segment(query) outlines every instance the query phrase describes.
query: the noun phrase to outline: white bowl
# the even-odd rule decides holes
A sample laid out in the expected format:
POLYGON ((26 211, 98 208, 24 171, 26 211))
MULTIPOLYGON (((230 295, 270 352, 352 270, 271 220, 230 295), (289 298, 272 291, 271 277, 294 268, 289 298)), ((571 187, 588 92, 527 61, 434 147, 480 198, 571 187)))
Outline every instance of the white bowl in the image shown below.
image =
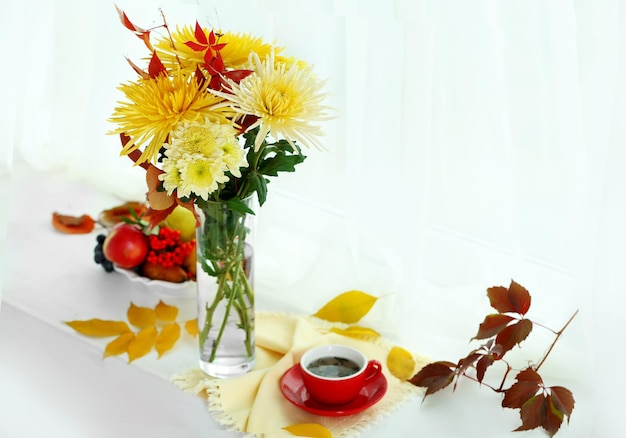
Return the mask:
POLYGON ((132 282, 137 283, 150 290, 168 296, 181 298, 182 297, 195 297, 196 291, 196 285, 195 281, 189 281, 177 283, 159 280, 153 280, 138 274, 132 270, 122 268, 118 266, 114 265, 114 270, 122 274, 132 282))

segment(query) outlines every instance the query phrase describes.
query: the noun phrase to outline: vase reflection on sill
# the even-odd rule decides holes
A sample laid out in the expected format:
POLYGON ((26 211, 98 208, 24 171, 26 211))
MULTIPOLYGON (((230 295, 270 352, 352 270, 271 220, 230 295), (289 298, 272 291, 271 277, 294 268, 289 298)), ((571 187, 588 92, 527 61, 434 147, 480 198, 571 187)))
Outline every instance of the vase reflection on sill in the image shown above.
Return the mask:
MULTIPOLYGON (((197 272, 199 351, 199 366, 206 373, 215 377, 228 377, 240 375, 253 370, 255 361, 255 350, 254 327, 255 323, 254 294, 254 259, 252 242, 254 229, 255 216, 249 213, 233 210, 228 204, 221 202, 207 202, 197 208, 200 219, 200 225, 196 231, 197 259, 197 272)), ((245 201, 247 206, 251 209, 251 198, 245 201)))

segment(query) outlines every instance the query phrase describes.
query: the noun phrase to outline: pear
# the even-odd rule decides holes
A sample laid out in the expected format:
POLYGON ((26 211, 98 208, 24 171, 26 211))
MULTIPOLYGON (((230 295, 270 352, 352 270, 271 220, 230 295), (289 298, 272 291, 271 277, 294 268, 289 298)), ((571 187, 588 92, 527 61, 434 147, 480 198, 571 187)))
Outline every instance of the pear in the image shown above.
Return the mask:
POLYGON ((181 241, 186 242, 195 238, 196 221, 193 213, 187 209, 181 206, 177 206, 162 223, 163 226, 180 231, 180 237, 181 241))

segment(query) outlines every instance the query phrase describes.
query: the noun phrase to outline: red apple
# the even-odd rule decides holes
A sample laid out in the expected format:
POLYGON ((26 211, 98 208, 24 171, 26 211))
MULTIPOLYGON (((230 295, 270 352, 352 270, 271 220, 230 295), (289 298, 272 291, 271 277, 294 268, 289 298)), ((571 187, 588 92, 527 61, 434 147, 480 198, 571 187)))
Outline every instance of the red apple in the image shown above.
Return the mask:
POLYGON ((133 225, 123 223, 119 223, 113 227, 105 239, 103 246, 103 252, 105 257, 120 268, 131 269, 141 265, 147 256, 149 249, 149 243, 148 238, 141 229, 133 225))

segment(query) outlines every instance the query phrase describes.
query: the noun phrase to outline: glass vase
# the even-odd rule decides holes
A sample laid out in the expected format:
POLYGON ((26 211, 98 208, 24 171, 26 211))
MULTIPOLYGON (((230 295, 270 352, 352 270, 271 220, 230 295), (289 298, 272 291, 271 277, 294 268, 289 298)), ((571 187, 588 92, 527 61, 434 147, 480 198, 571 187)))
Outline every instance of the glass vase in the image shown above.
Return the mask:
POLYGON ((254 323, 255 325, 253 250, 252 241, 254 236, 255 217, 252 211, 252 198, 248 198, 241 204, 234 205, 226 202, 200 202, 196 207, 200 220, 200 224, 196 231, 197 263, 197 288, 200 367, 205 373, 215 377, 229 377, 243 374, 253 369, 255 357, 254 323))

